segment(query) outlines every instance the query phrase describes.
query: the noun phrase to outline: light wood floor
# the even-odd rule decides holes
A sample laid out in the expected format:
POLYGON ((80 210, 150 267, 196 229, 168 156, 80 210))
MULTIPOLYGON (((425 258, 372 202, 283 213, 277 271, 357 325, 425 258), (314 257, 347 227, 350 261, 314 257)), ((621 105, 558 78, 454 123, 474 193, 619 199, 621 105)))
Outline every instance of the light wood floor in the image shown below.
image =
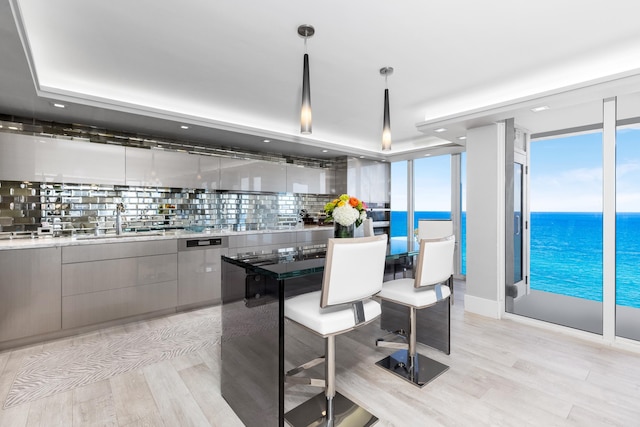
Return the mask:
MULTIPOLYGON (((452 353, 448 356, 420 344, 419 352, 451 366, 447 372, 420 390, 373 365, 391 350, 374 348, 374 339, 382 334, 376 323, 337 338, 337 389, 379 417, 379 426, 640 426, 640 354, 609 347, 564 334, 508 320, 494 320, 463 312, 464 282, 456 285, 456 300, 452 310, 452 353)), ((218 382, 219 345, 214 346, 28 403, 0 410, 0 426, 20 427, 25 426, 237 426, 243 425, 220 396, 218 382)), ((58 349, 118 333, 183 322, 196 316, 219 316, 219 306, 108 329, 0 353, 0 409, 4 403, 14 378, 24 358, 46 350, 58 349)), ((296 365, 320 354, 323 347, 322 341, 293 325, 287 325, 287 367, 296 365)), ((298 386, 287 389, 287 410, 317 393, 319 389, 298 386)))

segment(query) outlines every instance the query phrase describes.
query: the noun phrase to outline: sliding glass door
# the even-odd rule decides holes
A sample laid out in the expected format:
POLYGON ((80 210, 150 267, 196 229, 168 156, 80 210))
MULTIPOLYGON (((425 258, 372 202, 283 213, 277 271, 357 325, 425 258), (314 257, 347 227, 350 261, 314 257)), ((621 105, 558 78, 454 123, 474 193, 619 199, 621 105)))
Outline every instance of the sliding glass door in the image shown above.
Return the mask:
MULTIPOLYGON (((603 330, 603 288, 602 233, 603 207, 602 159, 603 137, 601 124, 585 124, 571 128, 568 122, 568 130, 539 135, 532 135, 529 156, 529 191, 522 193, 524 198, 529 197, 530 209, 529 277, 528 286, 518 286, 516 299, 506 307, 508 312, 600 334, 603 330)), ((514 207, 514 252, 523 241, 517 233, 525 225, 518 213, 519 207, 514 207)), ((514 256, 518 266, 514 266, 514 275, 519 276, 523 263, 514 256)), ((515 163, 514 178, 521 176, 522 167, 515 163)), ((598 117, 597 110, 583 117, 588 120, 598 117)), ((599 108, 601 118, 601 104, 595 103, 592 108, 599 108)), ((514 197, 514 203, 519 203, 518 197, 514 197)))
POLYGON ((616 138, 616 309, 615 329, 617 336, 640 341, 640 94, 625 95, 618 98, 618 114, 616 138))
POLYGON ((512 310, 514 300, 521 299, 529 294, 529 273, 528 264, 529 238, 528 219, 529 215, 527 206, 528 182, 527 178, 528 162, 527 156, 525 151, 518 150, 514 153, 513 174, 513 227, 512 231, 513 249, 513 264, 512 269, 513 275, 505 281, 509 284, 506 291, 507 310, 512 310))

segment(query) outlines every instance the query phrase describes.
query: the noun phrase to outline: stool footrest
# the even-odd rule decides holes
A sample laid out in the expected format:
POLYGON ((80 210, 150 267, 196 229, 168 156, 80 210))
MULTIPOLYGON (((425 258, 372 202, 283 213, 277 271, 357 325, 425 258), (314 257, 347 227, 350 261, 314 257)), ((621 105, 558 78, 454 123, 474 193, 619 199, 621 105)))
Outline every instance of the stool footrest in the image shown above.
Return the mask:
POLYGON ((288 371, 285 375, 285 382, 289 384, 298 385, 308 385, 316 387, 325 387, 327 382, 323 379, 317 379, 305 377, 295 377, 294 375, 316 366, 320 364, 325 362, 325 356, 321 356, 288 371))
POLYGON ((295 375, 305 370, 309 369, 318 365, 325 362, 325 356, 321 356, 317 358, 303 364, 297 367, 290 370, 285 375, 290 376, 295 375))
POLYGON ((376 341, 376 346, 379 347, 389 348, 400 349, 408 349, 408 344, 406 343, 400 343, 396 342, 386 341, 380 339, 376 341))
POLYGON ((316 387, 320 387, 324 388, 326 384, 325 380, 321 379, 317 379, 304 377, 295 377, 287 376, 285 380, 286 384, 299 385, 308 385, 316 387))

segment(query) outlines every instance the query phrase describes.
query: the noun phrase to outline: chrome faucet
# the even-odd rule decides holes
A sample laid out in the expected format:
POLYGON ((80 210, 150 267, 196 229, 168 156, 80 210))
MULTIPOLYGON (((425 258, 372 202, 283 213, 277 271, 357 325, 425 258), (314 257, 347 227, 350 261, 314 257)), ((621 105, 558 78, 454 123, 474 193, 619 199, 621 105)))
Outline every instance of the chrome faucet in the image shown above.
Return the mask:
POLYGON ((126 211, 123 203, 118 203, 116 206, 116 220, 115 224, 116 230, 116 235, 121 235, 122 233, 122 226, 121 213, 126 211))

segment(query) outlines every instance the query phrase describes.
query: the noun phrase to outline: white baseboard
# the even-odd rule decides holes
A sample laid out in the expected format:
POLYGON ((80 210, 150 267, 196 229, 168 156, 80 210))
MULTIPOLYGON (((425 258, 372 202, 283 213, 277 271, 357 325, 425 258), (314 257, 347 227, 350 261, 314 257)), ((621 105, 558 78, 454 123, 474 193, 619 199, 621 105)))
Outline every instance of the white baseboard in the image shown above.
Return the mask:
POLYGON ((464 296, 465 311, 496 319, 501 319, 501 311, 500 302, 477 297, 468 294, 464 296))

